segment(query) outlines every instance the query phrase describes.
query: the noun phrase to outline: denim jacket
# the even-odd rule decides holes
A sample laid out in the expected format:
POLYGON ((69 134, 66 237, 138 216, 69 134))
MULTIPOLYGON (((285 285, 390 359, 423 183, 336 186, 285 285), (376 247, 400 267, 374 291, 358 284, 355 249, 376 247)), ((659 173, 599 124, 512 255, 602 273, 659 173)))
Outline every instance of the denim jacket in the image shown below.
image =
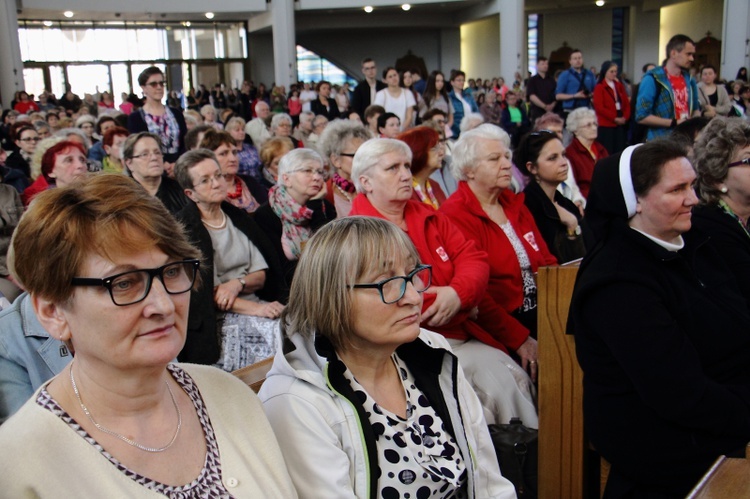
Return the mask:
MULTIPOLYGON (((451 129, 453 133, 453 138, 456 139, 460 136, 460 126, 461 122, 464 117, 464 108, 460 98, 456 95, 454 90, 450 90, 449 97, 454 110, 453 114, 454 120, 451 129)), ((478 113, 479 109, 470 93, 464 90, 462 97, 467 101, 473 113, 478 113)))
POLYGON ((40 386, 63 370, 72 359, 72 354, 65 344, 51 337, 38 320, 34 312, 30 297, 27 293, 24 293, 13 302, 12 306, 0 312, 0 424, 19 409, 33 394, 40 386))

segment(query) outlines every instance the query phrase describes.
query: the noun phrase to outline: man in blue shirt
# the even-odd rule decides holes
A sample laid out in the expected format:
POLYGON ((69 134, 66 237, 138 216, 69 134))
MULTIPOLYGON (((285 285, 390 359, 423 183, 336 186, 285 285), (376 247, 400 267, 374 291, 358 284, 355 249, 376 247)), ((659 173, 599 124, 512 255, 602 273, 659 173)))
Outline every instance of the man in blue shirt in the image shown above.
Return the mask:
POLYGON ((590 101, 596 81, 594 74, 589 70, 584 67, 583 55, 580 50, 574 49, 570 56, 569 62, 571 67, 563 72, 560 76, 557 82, 555 99, 562 102, 563 110, 566 115, 571 111, 580 107, 590 107, 590 101))

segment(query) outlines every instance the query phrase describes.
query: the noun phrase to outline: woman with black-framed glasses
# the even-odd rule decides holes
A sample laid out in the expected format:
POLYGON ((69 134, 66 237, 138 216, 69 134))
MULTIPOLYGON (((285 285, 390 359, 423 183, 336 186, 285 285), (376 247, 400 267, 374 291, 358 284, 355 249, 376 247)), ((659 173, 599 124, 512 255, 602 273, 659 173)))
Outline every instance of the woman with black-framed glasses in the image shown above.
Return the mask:
POLYGON ((693 156, 693 164, 697 173, 696 187, 700 201, 692 214, 693 227, 710 235, 712 243, 719 253, 732 269, 747 300, 750 305, 750 123, 739 118, 716 117, 703 129, 694 147, 693 156))
POLYGON ((260 393, 294 483, 301 497, 407 497, 516 497, 513 485, 501 476, 480 403, 443 336, 420 328, 422 300, 431 283, 432 267, 421 264, 421 257, 407 235, 394 224, 378 218, 356 216, 339 219, 323 227, 312 237, 300 260, 287 308, 282 315, 283 355, 277 355, 260 393))
MULTIPOLYGON (((230 375, 208 366, 172 363, 175 357, 182 358, 187 344, 197 341, 188 337, 188 310, 192 288, 203 285, 198 278, 200 252, 194 248, 162 204, 128 179, 117 174, 104 174, 40 193, 19 224, 13 244, 12 271, 29 293, 33 314, 49 337, 44 347, 72 359, 50 382, 43 382, 27 402, 0 427, 0 442, 2 446, 0 486, 7 496, 188 497, 296 497, 283 458, 258 401, 246 385, 230 375), (82 468, 97 477, 94 481, 83 479, 82 468)), ((27 325, 14 329, 2 328, 3 341, 15 334, 14 347, 39 355, 22 341, 27 325)), ((8 371, 23 367, 2 355, 0 363, 4 391, 13 385, 6 380, 8 371)))
POLYGON ((128 117, 128 129, 131 133, 146 132, 152 133, 159 137, 164 154, 164 161, 173 165, 181 153, 185 151, 184 137, 188 133, 182 109, 166 106, 163 102, 166 91, 166 82, 164 73, 158 67, 152 66, 142 71, 138 78, 138 82, 141 87, 144 97, 144 102, 137 112, 132 112, 128 117))

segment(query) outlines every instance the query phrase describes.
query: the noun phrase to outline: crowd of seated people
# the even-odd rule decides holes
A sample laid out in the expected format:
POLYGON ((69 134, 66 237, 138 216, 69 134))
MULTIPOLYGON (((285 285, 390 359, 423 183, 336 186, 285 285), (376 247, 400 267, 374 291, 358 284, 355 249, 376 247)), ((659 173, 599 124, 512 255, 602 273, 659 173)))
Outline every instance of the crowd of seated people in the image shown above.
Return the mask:
MULTIPOLYGON (((58 101, 21 93, 0 128, 0 423, 19 411, 41 429, 54 424, 40 407, 57 417, 72 416, 100 450, 149 487, 176 488, 203 472, 194 453, 217 453, 240 420, 219 420, 213 439, 200 440, 208 407, 225 402, 207 396, 203 407, 195 395, 224 386, 251 400, 253 396, 213 371, 167 365, 173 360, 233 370, 276 356, 262 399, 276 434, 265 440, 279 497, 314 496, 340 489, 361 497, 393 489, 420 495, 451 490, 469 497, 513 497, 513 489, 492 464, 475 461, 492 449, 485 425, 518 419, 537 428, 537 269, 584 259, 569 322, 586 376, 586 420, 594 446, 614 467, 608 491, 615 497, 652 493, 661 498, 684 493, 719 453, 734 453, 750 435, 739 422, 750 410, 747 342, 737 336, 750 320, 750 292, 743 272, 750 270, 750 214, 744 184, 750 157, 750 124, 734 110, 744 105, 743 86, 726 93, 712 66, 701 68, 703 117, 685 122, 659 144, 628 147, 631 89, 611 61, 603 63, 596 95, 616 95, 612 109, 582 107, 563 114, 548 111, 531 120, 520 74, 511 89, 498 79, 467 79, 463 71, 432 72, 424 82, 417 71, 387 68, 378 82, 367 58, 360 92, 325 81, 267 88, 247 82, 240 89, 204 88, 181 99, 157 67, 146 68, 137 79, 143 97, 126 96, 117 110, 110 95, 77 97, 70 90, 58 101), (637 444, 651 434, 627 432, 628 418, 650 418, 673 445, 652 459, 681 457, 662 477, 644 471, 649 462, 637 460, 637 444), (656 401, 671 366, 706 390, 701 399, 680 391, 656 401), (103 394, 146 374, 154 378, 128 393, 134 397, 149 389, 150 412, 103 394), (74 259, 32 267, 34 245, 45 243, 45 252, 77 253, 74 259), (98 339, 86 333, 107 322, 133 339, 126 356, 122 338, 98 339), (731 351, 724 356, 698 332, 718 330, 731 351), (634 296, 649 300, 640 319, 622 302, 634 296), (172 455, 186 462, 180 474, 167 471, 160 459, 172 455), (78 303, 84 297, 107 304, 99 316, 78 303), (733 412, 726 419, 705 416, 709 404, 733 412), (702 449, 680 447, 683 431, 695 436, 702 449), (363 439, 352 439, 351 429, 331 422, 337 418, 355 423, 363 439), (153 433, 136 424, 139 415, 161 431, 153 433), (165 344, 152 352, 137 349, 139 342, 165 344), (640 330, 630 345, 623 339, 630 326, 640 330), (636 262, 642 278, 630 280, 626 274, 636 262), (721 325, 708 325, 712 313, 723 314, 721 325), (433 378, 435 364, 453 375, 433 378), (414 462, 402 470, 392 456, 414 462), (39 242, 24 241, 23 234, 38 234, 39 242), (652 312, 660 323, 641 323, 652 312), (400 471, 420 478, 405 483, 400 471), (405 447, 391 443, 409 434, 405 447)), ((231 446, 226 469, 247 468, 246 453, 231 446)), ((0 425, 0 441, 11 448, 18 444, 0 425)), ((205 479, 194 489, 231 486, 205 479)), ((75 490, 60 473, 58 486, 75 490)))

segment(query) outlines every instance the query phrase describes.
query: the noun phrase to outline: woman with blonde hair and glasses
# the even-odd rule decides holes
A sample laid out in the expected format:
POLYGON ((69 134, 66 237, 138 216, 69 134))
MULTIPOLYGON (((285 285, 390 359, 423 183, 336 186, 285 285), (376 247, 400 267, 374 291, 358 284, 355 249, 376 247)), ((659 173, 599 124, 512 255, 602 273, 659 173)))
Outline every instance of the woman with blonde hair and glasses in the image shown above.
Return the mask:
POLYGON ((510 499, 516 496, 512 484, 501 476, 480 403, 445 339, 437 334, 420 328, 422 301, 431 284, 431 267, 423 264, 412 242, 396 225, 384 220, 367 217, 347 217, 330 223, 313 236, 301 258, 291 292, 290 304, 282 316, 284 355, 277 355, 260 395, 279 441, 293 481, 302 497, 453 497, 510 499))
POLYGON ((8 497, 249 497, 255 495, 278 498, 296 497, 285 463, 258 399, 244 383, 211 367, 172 363, 186 343, 190 290, 204 283, 197 282, 201 256, 163 205, 122 175, 104 174, 89 177, 80 183, 41 193, 22 219, 12 243, 11 264, 14 274, 29 292, 36 317, 50 335, 66 343, 75 356, 66 369, 38 389, 19 411, 1 426, 0 487, 8 497))

